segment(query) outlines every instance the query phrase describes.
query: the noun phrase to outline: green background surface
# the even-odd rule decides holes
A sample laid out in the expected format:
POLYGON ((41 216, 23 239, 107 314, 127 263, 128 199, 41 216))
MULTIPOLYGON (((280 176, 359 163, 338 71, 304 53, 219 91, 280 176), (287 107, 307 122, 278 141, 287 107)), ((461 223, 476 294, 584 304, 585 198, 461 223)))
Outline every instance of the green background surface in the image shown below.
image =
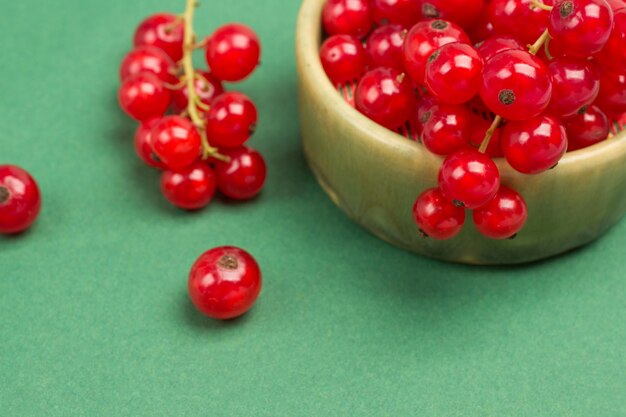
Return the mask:
POLYGON ((261 116, 259 129, 251 144, 265 153, 271 172, 263 196, 250 204, 234 205, 218 201, 202 213, 188 214, 169 207, 158 191, 158 175, 138 163, 131 147, 134 125, 116 106, 117 69, 136 24, 150 12, 182 10, 183 0, 126 1, 23 0, 1 2, 0 161, 18 164, 34 173, 44 193, 44 210, 34 230, 18 238, 0 238, 0 415, 5 416, 492 416, 626 416, 626 268, 624 264, 626 221, 589 247, 552 260, 516 268, 479 268, 445 264, 404 253, 374 238, 347 219, 323 194, 306 166, 301 152, 295 91, 294 36, 297 0, 262 0, 206 1, 197 13, 196 26, 204 35, 223 22, 244 21, 259 31, 265 49, 260 71, 239 87, 257 101, 261 116), (263 266, 265 288, 253 312, 238 321, 220 324, 196 314, 186 296, 186 273, 196 257, 206 249, 223 244, 239 245, 251 251, 263 266))

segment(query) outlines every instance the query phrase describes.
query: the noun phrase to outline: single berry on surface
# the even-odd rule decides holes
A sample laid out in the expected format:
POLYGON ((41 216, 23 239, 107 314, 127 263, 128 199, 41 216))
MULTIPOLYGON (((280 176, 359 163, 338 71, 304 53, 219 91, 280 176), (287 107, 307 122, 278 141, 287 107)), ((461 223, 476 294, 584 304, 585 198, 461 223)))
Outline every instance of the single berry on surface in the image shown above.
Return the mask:
POLYGON ((257 122, 257 111, 256 107, 250 98, 243 94, 238 92, 226 92, 214 99, 209 110, 206 114, 206 133, 209 141, 212 146, 220 148, 239 148, 246 142, 255 131, 257 122))
POLYGON ((120 67, 120 79, 124 80, 131 76, 144 72, 150 72, 154 74, 163 81, 171 83, 176 82, 176 78, 173 74, 174 68, 174 61, 162 50, 152 46, 141 46, 134 49, 125 56, 120 67))
POLYGON ((475 209, 484 205, 494 198, 500 186, 500 175, 497 166, 488 156, 473 149, 464 149, 453 154, 446 158, 439 173, 439 186, 444 196, 456 205, 470 209, 475 209))
POLYGON ((413 208, 413 214, 414 220, 423 235, 438 240, 446 240, 455 237, 462 229, 466 215, 465 209, 454 204, 444 197, 440 190, 435 187, 426 191, 419 196, 416 201, 413 208))
POLYGON ((357 38, 347 35, 335 35, 325 40, 320 49, 320 57, 322 65, 327 75, 333 84, 338 85, 355 80, 363 74, 366 70, 368 62, 367 54, 362 44, 357 38))
POLYGON ((129 77, 123 81, 118 91, 118 99, 120 106, 125 113, 136 120, 141 122, 152 118, 161 116, 166 112, 170 102, 170 93, 164 86, 162 81, 154 74, 147 72, 138 74, 129 77))
POLYGON ((479 95, 491 111, 507 120, 525 120, 538 115, 548 106, 552 95, 552 83, 549 71, 544 63, 536 57, 525 51, 507 50, 497 54, 486 63, 483 70, 483 77, 479 95))
POLYGON ((436 50, 444 45, 455 42, 465 43, 469 44, 470 40, 466 33, 457 25, 451 22, 440 20, 432 20, 422 21, 413 26, 406 36, 403 51, 404 66, 407 72, 416 84, 420 85, 424 84, 426 66, 428 59, 436 50))
POLYGON ((526 203, 520 194, 509 188, 502 186, 496 195, 493 200, 473 212, 473 220, 476 227, 479 232, 488 238, 500 240, 509 239, 515 236, 523 229, 528 217, 528 209, 526 203))
POLYGON ((259 40, 255 32, 250 28, 241 24, 233 23, 222 26, 215 31, 208 40, 205 52, 206 60, 212 74, 219 79, 225 81, 234 82, 243 80, 251 74, 259 64, 261 49, 259 40))
POLYGON ((568 144, 567 135, 564 127, 554 116, 542 115, 528 120, 506 123, 502 129, 501 138, 501 146, 507 161, 516 170, 525 174, 539 174, 556 166, 567 150, 568 144))
POLYGON ((373 25, 373 21, 372 8, 370 0, 327 0, 324 6, 322 14, 322 20, 325 31, 330 35, 336 35, 341 34, 350 35, 361 38, 369 33, 373 25))
POLYGON ((183 20, 172 14, 163 13, 150 16, 140 23, 134 35, 134 46, 153 46, 162 50, 175 62, 179 61, 183 55, 184 25, 183 20))
POLYGON ((440 102, 450 104, 461 104, 469 101, 478 94, 482 77, 483 62, 477 51, 470 45, 457 42, 447 44, 436 50, 429 58, 426 66, 425 83, 428 92, 440 102))
POLYGON ((260 193, 265 183, 267 172, 266 164, 261 154, 257 151, 248 147, 241 147, 243 148, 221 151, 231 159, 227 162, 219 161, 215 164, 215 171, 217 178, 217 186, 221 193, 230 198, 236 200, 248 200, 260 193))
POLYGON ((194 125, 187 119, 180 116, 165 116, 152 128, 150 135, 152 148, 155 154, 161 162, 171 169, 179 169, 192 164, 198 158, 200 153, 201 139, 199 134, 194 125))
POLYGON ((23 232, 30 227, 38 217, 41 207, 42 200, 38 185, 34 178, 26 170, 14 165, 0 165, 0 234, 15 234, 23 232))
POLYGON ((170 203, 177 207, 188 210, 198 210, 208 205, 214 196, 216 189, 216 177, 212 169, 204 162, 199 161, 193 164, 177 170, 166 170, 162 173, 161 180, 161 190, 163 194, 170 203))
POLYGON ((232 319, 242 315, 252 308, 261 291, 262 285, 262 278, 261 271, 257 262, 249 253, 240 248, 229 246, 225 246, 212 249, 201 255, 196 261, 190 270, 188 282, 188 291, 192 302, 198 310, 209 317, 220 320, 232 319))
POLYGON ((365 74, 357 86, 355 97, 355 103, 357 110, 379 124, 390 129, 396 129, 409 120, 415 107, 416 100, 414 91, 407 77, 395 70, 388 68, 377 68, 365 74))

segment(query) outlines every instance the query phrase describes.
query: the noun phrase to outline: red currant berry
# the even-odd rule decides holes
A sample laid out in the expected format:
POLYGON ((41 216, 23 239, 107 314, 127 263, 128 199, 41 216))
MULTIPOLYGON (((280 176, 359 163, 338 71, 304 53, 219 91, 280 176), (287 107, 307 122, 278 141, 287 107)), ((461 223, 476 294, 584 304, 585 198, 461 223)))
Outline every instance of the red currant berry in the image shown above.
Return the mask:
MULTIPOLYGON (((472 114, 472 119, 470 125, 471 125, 469 137, 469 141, 472 146, 479 148, 485 139, 487 131, 493 123, 486 120, 478 114, 472 114)), ((490 158, 500 158, 504 156, 501 147, 501 129, 496 129, 491 138, 488 146, 485 152, 490 158)))
POLYGON ((188 210, 197 210, 206 207, 212 199, 216 190, 216 177, 212 169, 205 163, 199 161, 189 166, 176 170, 166 170, 162 173, 161 180, 161 190, 163 194, 170 203, 177 207, 188 210))
POLYGON ((160 79, 165 82, 175 82, 176 78, 172 73, 174 67, 174 63, 168 55, 160 49, 150 46, 142 46, 134 49, 125 56, 120 67, 120 79, 124 80, 131 76, 144 72, 150 72, 154 74, 160 79))
POLYGON ((12 165, 0 165, 0 234, 16 234, 24 231, 30 227, 36 220, 41 208, 41 195, 37 184, 33 177, 26 171, 19 167, 12 165))
POLYGON ((501 146, 508 163, 516 170, 525 174, 538 174, 556 166, 567 150, 568 143, 565 129, 554 116, 542 115, 525 121, 509 122, 503 127, 501 135, 501 146))
POLYGON ((419 20, 420 16, 419 3, 414 0, 372 0, 374 20, 380 24, 386 24, 388 23, 399 24, 406 28, 409 28, 419 20))
POLYGON ((138 27, 134 35, 134 46, 153 46, 162 50, 175 62, 179 61, 183 55, 184 25, 183 20, 174 15, 162 13, 153 15, 145 19, 138 27))
POLYGON ((598 94, 600 86, 599 79, 599 72, 593 62, 589 61, 577 60, 569 58, 556 58, 548 66, 552 78, 553 90, 552 98, 547 112, 558 117, 567 117, 575 115, 582 108, 588 105, 594 101, 598 94))
POLYGON ((440 190, 435 187, 426 191, 419 196, 416 201, 413 208, 413 214, 414 220, 423 235, 438 240, 445 240, 453 238, 461 231, 465 221, 466 213, 464 208, 456 206, 443 196, 440 190))
POLYGON ((212 249, 201 255, 192 266, 189 276, 188 284, 189 296, 197 309, 209 317, 220 320, 232 319, 242 315, 252 308, 261 291, 262 283, 261 271, 255 259, 247 252, 239 248, 225 246, 212 249))
POLYGON ((487 7, 486 7, 472 26, 466 29, 466 33, 474 43, 478 43, 483 41, 489 38, 495 34, 494 28, 492 22, 491 22, 489 13, 487 13, 487 7))
POLYGON ((471 116, 469 111, 465 106, 440 104, 432 108, 429 115, 427 113, 424 117, 429 116, 423 126, 422 141, 428 150, 438 155, 445 156, 449 155, 468 145, 471 116))
POLYGON ((414 91, 408 79, 397 71, 389 68, 377 68, 365 74, 357 86, 355 97, 355 103, 357 110, 379 124, 393 130, 399 127, 408 121, 414 111, 416 100, 414 91))
POLYGON ((596 57, 602 67, 617 72, 626 73, 626 6, 623 8, 617 10, 614 14, 614 25, 613 30, 605 46, 602 50, 596 57))
POLYGON ((206 48, 206 60, 212 73, 220 80, 234 82, 243 80, 250 75, 259 64, 261 49, 259 40, 255 32, 250 28, 244 25, 235 23, 225 25, 217 29, 209 39, 206 48))
POLYGON ((201 141, 200 135, 193 124, 189 120, 179 116, 168 116, 162 118, 153 128, 151 132, 151 140, 152 148, 157 157, 170 169, 179 169, 192 164, 199 156, 201 141))
MULTIPOLYGON (((209 72, 203 71, 197 71, 195 81, 195 91, 197 96, 203 104, 210 106, 214 98, 225 92, 221 82, 209 72)), ((183 88, 172 90, 171 94, 172 98, 172 107, 175 112, 181 112, 187 108, 188 104, 188 88, 186 84, 183 88)))
POLYGON ((500 36, 496 35, 487 39, 476 48, 478 53, 485 63, 496 55, 501 52, 509 50, 522 50, 524 49, 520 43, 512 37, 506 36, 500 36))
POLYGON ((332 84, 339 85, 357 79, 365 72, 368 62, 367 54, 361 43, 357 38, 347 35, 335 35, 327 39, 322 45, 320 51, 320 57, 322 65, 332 84))
POLYGON ((550 74, 544 63, 536 57, 525 51, 507 50, 497 54, 485 64, 480 95, 482 99, 492 112, 506 119, 513 120, 524 120, 539 115, 548 106, 552 93, 552 84, 550 74))
POLYGON ((483 62, 477 52, 471 45, 460 43, 451 43, 443 46, 433 53, 429 59, 426 68, 425 85, 430 94, 442 103, 453 104, 459 104, 468 102, 477 95, 482 77, 483 62))
POLYGON ((523 229, 528 217, 528 209, 526 203, 520 194, 509 188, 502 186, 493 200, 473 212, 473 220, 476 227, 479 232, 488 238, 500 240, 513 238, 523 229))
MULTIPOLYGON (((532 6, 532 0, 491 0, 489 8, 490 19, 494 26, 495 32, 500 35, 506 35, 511 36, 525 45, 534 43, 541 35, 547 27, 549 18, 549 14, 544 10, 532 6)), ((545 5, 552 5, 552 0, 542 0, 545 5)))
POLYGON ((600 91, 596 103, 603 111, 609 115, 620 115, 626 111, 626 72, 618 73, 607 71, 603 69, 600 76, 600 91))
POLYGON ((551 13, 548 27, 554 48, 564 55, 577 58, 586 58, 599 52, 603 48, 610 36, 613 26, 613 12, 605 0, 557 0, 551 13))
POLYGON ((366 49, 368 53, 370 64, 370 68, 383 67, 393 68, 398 71, 404 71, 403 54, 402 49, 407 31, 400 25, 395 25, 391 24, 381 26, 372 32, 367 40, 366 49))
POLYGON ((151 73, 141 73, 127 78, 122 84, 118 92, 118 98, 121 108, 131 117, 141 122, 151 118, 162 116, 167 110, 170 100, 170 93, 164 86, 162 81, 155 75, 151 73))
POLYGON ((610 123, 608 117, 596 106, 591 106, 586 111, 566 120, 565 123, 568 139, 568 151, 572 151, 588 147, 605 140, 608 136, 610 128, 610 123))
POLYGON ((345 34, 361 38, 368 34, 373 25, 372 9, 369 0, 327 0, 322 12, 322 20, 325 31, 330 35, 345 34))
POLYGON ((211 145, 220 148, 239 148, 246 142, 255 131, 257 122, 257 110, 252 100, 242 93, 236 92, 228 92, 219 96, 214 100, 210 109, 206 115, 206 134, 211 145))
POLYGON ((479 94, 470 101, 467 105, 474 113, 482 115, 486 119, 490 119, 488 118, 494 119, 495 115, 486 105, 483 101, 479 94))
POLYGON ((444 19, 455 23, 464 28, 468 28, 475 24, 484 8, 485 0, 419 0, 421 3, 421 14, 426 19, 444 19))
POLYGON ((261 154, 257 151, 248 147, 222 152, 227 156, 231 158, 229 162, 218 162, 215 167, 218 187, 222 194, 232 199, 239 200, 247 200, 256 196, 262 189, 266 179, 267 171, 265 162, 261 154))
POLYGON ((429 96, 421 96, 418 100, 416 105, 415 110, 412 115, 410 121, 410 126, 413 133, 416 138, 420 138, 423 132, 424 125, 430 118, 437 105, 437 103, 435 99, 429 96))
POLYGON ((460 27, 453 23, 442 20, 430 20, 428 21, 422 21, 415 25, 408 33, 406 37, 403 49, 403 54, 405 69, 416 84, 424 85, 425 71, 428 58, 439 48, 444 45, 455 42, 470 43, 470 39, 460 27))
POLYGON ((151 142, 151 132, 154 127, 160 120, 160 118, 153 118, 141 123, 137 129, 134 138, 134 143, 135 151, 138 156, 146 165, 160 169, 166 169, 166 167, 153 152, 151 142))
POLYGON ((484 205, 493 199, 500 187, 500 175, 497 166, 488 156, 473 149, 465 149, 451 155, 444 161, 439 174, 439 186, 444 196, 457 205, 470 209, 475 209, 484 205))
POLYGON ((613 11, 615 12, 621 9, 626 8, 626 2, 625 2, 622 0, 607 0, 607 2, 613 11))

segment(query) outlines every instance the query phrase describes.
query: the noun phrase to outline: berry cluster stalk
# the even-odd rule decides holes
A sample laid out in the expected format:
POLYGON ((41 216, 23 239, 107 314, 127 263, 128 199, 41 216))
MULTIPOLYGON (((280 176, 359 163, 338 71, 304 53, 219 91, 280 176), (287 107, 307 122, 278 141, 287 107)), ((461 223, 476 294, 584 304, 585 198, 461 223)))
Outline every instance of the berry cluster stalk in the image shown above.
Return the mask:
POLYGON ((197 0, 187 0, 185 11, 183 16, 184 26, 184 33, 183 56, 181 61, 184 72, 183 79, 185 80, 188 92, 188 99, 187 112, 189 117, 198 130, 200 134, 202 142, 202 155, 204 159, 211 157, 228 162, 229 158, 220 154, 217 148, 211 147, 208 141, 205 130, 205 123, 198 110, 198 105, 200 102, 195 90, 195 86, 196 74, 193 65, 192 57, 193 53, 196 48, 195 41, 195 35, 193 27, 193 20, 195 9, 197 5, 197 0))
MULTIPOLYGON (((493 121, 491 125, 485 134, 485 137, 478 151, 482 153, 486 152, 492 137, 496 130, 502 122, 502 116, 496 116, 493 121)), ((533 55, 536 55, 543 45, 548 41, 550 37, 548 29, 546 29, 533 45, 528 45, 529 53, 533 55)), ((538 7, 540 7, 535 3, 540 3, 534 1, 533 4, 538 7)), ((552 6, 547 6, 543 5, 547 8, 550 7, 550 11, 552 6)))
POLYGON ((546 11, 550 11, 554 8, 551 6, 547 5, 542 2, 544 1, 536 0, 531 0, 531 2, 532 6, 540 9, 546 11))

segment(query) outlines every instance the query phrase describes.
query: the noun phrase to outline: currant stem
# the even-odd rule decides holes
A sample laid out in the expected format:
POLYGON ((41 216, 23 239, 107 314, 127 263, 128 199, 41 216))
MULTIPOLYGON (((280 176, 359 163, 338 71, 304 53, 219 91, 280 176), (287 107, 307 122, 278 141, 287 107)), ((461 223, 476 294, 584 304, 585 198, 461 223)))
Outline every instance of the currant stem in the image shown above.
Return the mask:
POLYGON ((220 155, 217 148, 211 147, 206 136, 205 127, 205 123, 198 110, 197 104, 200 100, 195 91, 195 71, 193 65, 192 56, 195 45, 195 36, 193 28, 193 20, 195 9, 198 4, 196 0, 187 0, 185 11, 183 16, 184 24, 184 34, 183 57, 181 61, 188 91, 188 101, 187 110, 189 118, 199 131, 201 137, 202 147, 202 157, 205 159, 211 156, 217 159, 228 162, 230 158, 220 155))
POLYGON ((553 7, 545 4, 542 1, 538 0, 531 0, 532 6, 533 6, 542 10, 548 11, 552 11, 553 7))
POLYGON ((551 39, 550 36, 546 41, 544 45, 544 52, 548 60, 551 61, 553 60, 553 57, 549 50, 549 47, 551 39))
POLYGON ((207 36, 206 38, 199 42, 194 44, 194 49, 203 49, 207 44, 209 39, 207 36))
POLYGON ((197 107, 206 112, 210 110, 210 106, 204 103, 198 99, 197 98, 196 105, 197 107))
POLYGON ((496 130, 499 126, 502 121, 503 120, 501 116, 496 116, 488 130, 486 131, 484 140, 483 140, 479 149, 480 154, 481 153, 485 153, 496 130))
POLYGON ((529 51, 532 55, 536 55, 543 45, 547 42, 550 37, 548 29, 546 29, 533 45, 527 45, 529 51))
POLYGON ((187 81, 185 76, 183 76, 178 83, 175 84, 165 83, 164 84, 165 87, 171 90, 179 90, 183 88, 187 85, 187 81))

